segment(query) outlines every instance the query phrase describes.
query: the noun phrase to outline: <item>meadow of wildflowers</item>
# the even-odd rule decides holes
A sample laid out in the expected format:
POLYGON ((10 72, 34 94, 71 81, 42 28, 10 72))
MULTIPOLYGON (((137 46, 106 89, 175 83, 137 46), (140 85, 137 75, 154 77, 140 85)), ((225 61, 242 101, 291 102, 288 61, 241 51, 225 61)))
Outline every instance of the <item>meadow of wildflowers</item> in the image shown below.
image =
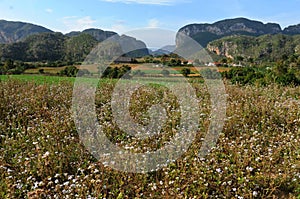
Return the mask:
MULTIPOLYGON (((39 84, 32 81, 22 81, 9 79, 0 82, 0 198, 161 198, 300 198, 300 99, 300 87, 284 87, 276 85, 272 85, 265 87, 232 85, 225 82, 227 95, 227 115, 225 124, 217 144, 206 157, 199 158, 197 154, 210 121, 210 98, 204 83, 192 83, 199 101, 199 131, 188 150, 179 159, 156 171, 145 173, 133 173, 116 171, 94 158, 84 146, 79 138, 73 119, 71 110, 73 84, 69 82, 62 82, 55 84, 39 84)), ((171 137, 176 134, 176 126, 181 118, 176 97, 164 87, 151 86, 142 88, 132 95, 130 109, 133 119, 140 124, 146 124, 150 121, 146 111, 152 105, 160 102, 166 110, 167 118, 161 132, 147 139, 139 139, 120 130, 114 121, 111 111, 110 102, 115 81, 103 81, 96 95, 96 109, 99 122, 105 130, 106 136, 118 146, 137 153, 156 150, 168 143, 171 137)))

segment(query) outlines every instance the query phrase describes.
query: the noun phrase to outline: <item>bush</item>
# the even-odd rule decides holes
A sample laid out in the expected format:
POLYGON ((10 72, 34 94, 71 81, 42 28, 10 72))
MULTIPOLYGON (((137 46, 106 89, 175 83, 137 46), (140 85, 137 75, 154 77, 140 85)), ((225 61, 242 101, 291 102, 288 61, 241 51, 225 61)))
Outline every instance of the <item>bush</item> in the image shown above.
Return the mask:
POLYGON ((253 84, 266 85, 272 83, 274 83, 286 86, 289 85, 300 85, 300 81, 296 74, 297 71, 289 69, 283 66, 276 66, 269 70, 264 69, 266 68, 250 67, 237 67, 233 68, 226 72, 222 73, 224 78, 230 79, 232 83, 238 83, 244 85, 249 84, 253 84))
POLYGON ((184 77, 188 77, 189 74, 191 74, 191 72, 190 68, 183 68, 181 71, 181 72, 184 77))
POLYGON ((61 76, 76 77, 77 73, 78 73, 79 69, 78 69, 74 66, 69 66, 67 67, 59 73, 61 76))
POLYGON ((120 67, 113 67, 115 68, 109 67, 108 66, 104 72, 103 71, 102 77, 107 78, 122 78, 120 77, 127 78, 131 78, 131 76, 129 74, 131 70, 131 67, 127 65, 123 65, 123 66, 119 68, 120 67))

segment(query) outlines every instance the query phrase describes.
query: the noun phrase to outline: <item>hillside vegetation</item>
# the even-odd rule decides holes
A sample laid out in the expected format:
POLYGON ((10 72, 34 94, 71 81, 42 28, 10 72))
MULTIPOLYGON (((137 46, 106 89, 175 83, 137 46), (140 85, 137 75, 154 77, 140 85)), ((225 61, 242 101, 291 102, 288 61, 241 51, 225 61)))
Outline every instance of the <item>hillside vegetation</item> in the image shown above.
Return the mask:
POLYGON ((210 42, 207 47, 208 50, 222 56, 228 57, 234 59, 238 57, 242 57, 248 59, 252 58, 254 60, 267 61, 272 62, 276 61, 280 59, 286 58, 292 55, 300 55, 300 35, 291 36, 287 35, 277 34, 275 35, 265 35, 257 37, 249 36, 243 36, 239 35, 226 37, 210 42))
MULTIPOLYGON (((265 24, 259 21, 251 20, 244 18, 235 18, 233 19, 227 19, 216 22, 212 24, 202 23, 204 24, 190 24, 183 27, 179 30, 179 32, 189 36, 194 39, 204 47, 210 42, 223 37, 237 35, 255 36, 259 36, 269 34, 280 34, 293 35, 300 34, 300 25, 293 25, 286 28, 282 30, 279 24, 273 23, 269 23, 265 24)), ((177 44, 180 43, 180 40, 177 40, 177 44)))
MULTIPOLYGON (((84 33, 74 36, 70 37, 64 35, 60 33, 41 33, 41 34, 29 36, 23 41, 18 42, 11 44, 1 44, 0 55, 4 60, 8 60, 8 59, 26 62, 55 62, 59 61, 78 62, 82 62, 95 46, 99 45, 99 41, 92 36, 88 34, 84 33)), ((118 36, 120 37, 115 37, 116 41, 121 41, 137 47, 138 50, 127 55, 133 57, 149 55, 144 43, 133 38, 126 36, 118 36)), ((114 54, 115 48, 116 47, 112 46, 106 45, 107 50, 114 54)))
POLYGON ((19 41, 20 41, 31 35, 48 32, 48 33, 53 32, 53 31, 44 27, 28 23, 20 22, 15 22, 3 20, 0 20, 0 43, 13 43, 19 41))

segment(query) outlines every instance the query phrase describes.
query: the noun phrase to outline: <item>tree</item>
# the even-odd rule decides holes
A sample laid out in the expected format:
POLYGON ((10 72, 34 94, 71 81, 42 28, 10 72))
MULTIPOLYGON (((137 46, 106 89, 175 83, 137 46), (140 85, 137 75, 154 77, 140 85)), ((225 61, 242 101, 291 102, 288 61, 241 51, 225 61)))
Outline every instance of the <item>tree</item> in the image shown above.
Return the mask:
POLYGON ((102 77, 107 78, 119 78, 124 77, 122 78, 128 79, 132 77, 129 74, 131 70, 131 67, 127 65, 123 65, 123 66, 119 68, 117 67, 113 67, 115 68, 110 67, 110 66, 106 68, 106 70, 102 73, 102 77))
POLYGON ((123 78, 127 79, 131 78, 129 74, 131 70, 131 67, 127 65, 123 65, 119 70, 118 78, 124 77, 123 78))
POLYGON ((181 74, 182 73, 184 77, 188 77, 189 74, 191 74, 191 72, 190 68, 184 68, 181 70, 181 74))
MULTIPOLYGON (((101 75, 102 72, 102 77, 106 78, 109 77, 109 76, 112 71, 112 67, 108 66, 105 70, 106 71, 99 71, 101 75)), ((100 66, 98 69, 102 69, 100 66)))
POLYGON ((173 58, 169 61, 168 66, 180 66, 181 65, 181 61, 182 60, 173 58))
POLYGON ((14 63, 11 59, 7 59, 4 64, 4 68, 6 71, 11 69, 14 68, 14 63))
POLYGON ((76 77, 77 73, 78 73, 79 69, 78 69, 74 66, 69 66, 64 69, 65 70, 60 71, 60 75, 65 76, 72 77, 76 77))
POLYGON ((186 61, 185 59, 183 62, 183 65, 187 65, 188 63, 187 59, 186 61))

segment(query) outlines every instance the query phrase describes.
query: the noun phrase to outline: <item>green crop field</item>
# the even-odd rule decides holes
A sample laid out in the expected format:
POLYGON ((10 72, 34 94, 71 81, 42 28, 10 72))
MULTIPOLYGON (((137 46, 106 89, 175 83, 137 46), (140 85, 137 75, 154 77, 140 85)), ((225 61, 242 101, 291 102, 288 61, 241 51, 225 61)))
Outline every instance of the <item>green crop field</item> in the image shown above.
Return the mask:
POLYGON ((4 81, 11 80, 16 80, 28 82, 34 82, 38 84, 45 84, 43 83, 52 84, 57 84, 61 82, 72 82, 76 79, 72 77, 64 77, 54 76, 36 75, 31 75, 25 74, 23 75, 0 75, 0 80, 6 80, 4 81))

